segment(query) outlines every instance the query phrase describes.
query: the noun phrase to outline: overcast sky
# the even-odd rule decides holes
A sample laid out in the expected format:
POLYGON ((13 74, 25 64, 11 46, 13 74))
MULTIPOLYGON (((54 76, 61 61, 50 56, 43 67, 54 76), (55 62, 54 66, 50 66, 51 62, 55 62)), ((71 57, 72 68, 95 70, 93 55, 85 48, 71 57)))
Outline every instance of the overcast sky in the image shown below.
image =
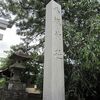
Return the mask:
POLYGON ((20 37, 21 36, 16 35, 16 28, 14 25, 11 29, 7 28, 6 30, 1 30, 0 28, 0 33, 3 34, 3 39, 4 40, 0 41, 0 57, 5 57, 6 55, 4 52, 4 51, 9 50, 10 50, 10 46, 17 44, 19 44, 21 42, 20 37))

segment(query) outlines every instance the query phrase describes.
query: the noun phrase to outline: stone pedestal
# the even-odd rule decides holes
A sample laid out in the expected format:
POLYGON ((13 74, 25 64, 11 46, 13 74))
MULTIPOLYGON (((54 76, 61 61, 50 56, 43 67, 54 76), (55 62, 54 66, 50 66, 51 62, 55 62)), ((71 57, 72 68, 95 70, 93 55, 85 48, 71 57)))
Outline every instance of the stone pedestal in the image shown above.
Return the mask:
POLYGON ((44 78, 43 95, 43 100, 65 100, 64 85, 64 70, 63 53, 63 44, 62 27, 62 23, 61 10, 61 6, 54 1, 52 0, 47 4, 46 9, 46 22, 45 39, 45 48, 44 65, 44 78))
POLYGON ((5 89, 4 90, 3 89, 0 97, 0 100, 27 100, 28 94, 24 91, 18 91, 5 89))

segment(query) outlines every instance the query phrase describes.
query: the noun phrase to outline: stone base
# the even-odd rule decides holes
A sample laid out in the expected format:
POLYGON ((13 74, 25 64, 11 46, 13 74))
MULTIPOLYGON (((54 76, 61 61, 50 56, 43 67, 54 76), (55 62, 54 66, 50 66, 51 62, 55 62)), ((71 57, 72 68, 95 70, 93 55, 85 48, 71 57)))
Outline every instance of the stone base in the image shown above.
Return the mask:
POLYGON ((7 90, 2 90, 0 94, 0 100, 27 100, 28 95, 25 91, 21 91, 7 90))

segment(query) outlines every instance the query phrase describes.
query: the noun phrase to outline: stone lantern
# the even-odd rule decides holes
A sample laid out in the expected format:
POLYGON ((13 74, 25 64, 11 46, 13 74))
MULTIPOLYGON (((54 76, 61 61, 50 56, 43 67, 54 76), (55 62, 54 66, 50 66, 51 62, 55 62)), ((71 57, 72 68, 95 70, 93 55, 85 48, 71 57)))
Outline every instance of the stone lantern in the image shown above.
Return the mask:
POLYGON ((8 85, 7 89, 6 89, 2 92, 3 94, 2 93, 2 98, 0 100, 23 100, 21 99, 26 100, 27 100, 28 93, 25 91, 26 87, 25 84, 22 83, 20 78, 21 74, 21 73, 25 68, 25 67, 22 63, 22 62, 30 59, 30 58, 32 58, 27 55, 23 53, 18 51, 17 53, 13 53, 9 58, 15 60, 15 63, 10 66, 9 65, 9 69, 11 73, 11 77, 9 81, 8 80, 8 85))
POLYGON ((30 57, 22 52, 18 52, 13 54, 10 56, 10 60, 11 59, 15 60, 15 63, 10 66, 9 65, 9 69, 11 72, 11 78, 8 85, 8 90, 25 90, 25 85, 22 84, 20 79, 21 73, 25 68, 25 67, 22 63, 22 62, 30 59, 30 57))

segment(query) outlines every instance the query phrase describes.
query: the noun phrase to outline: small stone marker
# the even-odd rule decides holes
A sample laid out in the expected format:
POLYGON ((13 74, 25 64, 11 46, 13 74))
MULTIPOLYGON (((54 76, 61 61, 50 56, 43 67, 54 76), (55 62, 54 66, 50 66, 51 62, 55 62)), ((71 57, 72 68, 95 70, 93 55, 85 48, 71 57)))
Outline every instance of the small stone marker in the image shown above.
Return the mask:
POLYGON ((46 21, 45 38, 45 46, 44 63, 44 77, 43 96, 43 100, 65 100, 64 83, 64 70, 63 53, 63 44, 62 27, 62 23, 61 10, 61 6, 57 3, 54 1, 52 0, 47 4, 46 9, 46 21))

